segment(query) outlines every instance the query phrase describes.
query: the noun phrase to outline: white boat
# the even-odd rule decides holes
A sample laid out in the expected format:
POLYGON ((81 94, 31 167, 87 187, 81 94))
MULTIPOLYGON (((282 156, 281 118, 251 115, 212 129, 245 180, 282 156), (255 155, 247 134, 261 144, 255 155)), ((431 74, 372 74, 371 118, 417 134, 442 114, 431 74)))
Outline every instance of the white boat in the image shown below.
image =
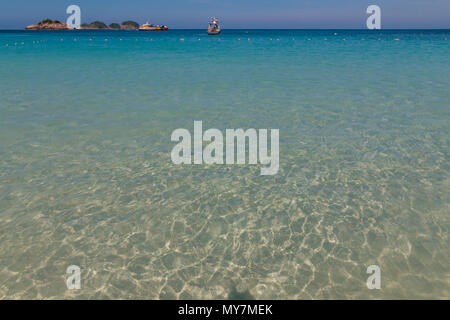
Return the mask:
POLYGON ((221 30, 219 22, 219 19, 215 18, 214 18, 210 21, 208 29, 208 35, 216 35, 220 34, 221 30))

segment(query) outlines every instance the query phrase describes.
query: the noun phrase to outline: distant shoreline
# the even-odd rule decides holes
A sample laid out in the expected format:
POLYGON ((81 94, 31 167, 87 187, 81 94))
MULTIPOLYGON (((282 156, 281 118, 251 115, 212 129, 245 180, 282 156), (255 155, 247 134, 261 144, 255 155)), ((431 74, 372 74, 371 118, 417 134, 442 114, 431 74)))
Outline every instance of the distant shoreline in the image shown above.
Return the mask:
POLYGON ((82 24, 78 28, 74 28, 65 23, 47 18, 35 24, 32 24, 25 27, 25 30, 34 31, 58 31, 67 30, 71 31, 76 30, 136 30, 140 27, 138 23, 130 20, 122 22, 122 24, 112 23, 108 25, 101 21, 96 21, 86 24, 82 24))

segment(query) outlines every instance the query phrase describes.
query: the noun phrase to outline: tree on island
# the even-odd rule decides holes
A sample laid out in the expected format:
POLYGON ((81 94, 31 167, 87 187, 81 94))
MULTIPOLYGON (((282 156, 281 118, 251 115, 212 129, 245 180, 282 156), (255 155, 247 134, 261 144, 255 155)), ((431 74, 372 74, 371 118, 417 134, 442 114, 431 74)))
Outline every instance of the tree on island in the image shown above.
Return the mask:
POLYGON ((106 29, 109 27, 103 22, 99 21, 95 21, 90 24, 90 25, 96 28, 101 29, 106 29))
POLYGON ((52 20, 47 18, 47 19, 44 20, 40 22, 38 22, 38 25, 47 24, 60 24, 61 22, 57 20, 52 20))
POLYGON ((109 26, 109 28, 114 29, 120 29, 120 25, 116 23, 111 23, 109 26))
POLYGON ((139 28, 139 24, 137 22, 131 21, 124 21, 126 22, 122 22, 122 26, 129 27, 139 28))

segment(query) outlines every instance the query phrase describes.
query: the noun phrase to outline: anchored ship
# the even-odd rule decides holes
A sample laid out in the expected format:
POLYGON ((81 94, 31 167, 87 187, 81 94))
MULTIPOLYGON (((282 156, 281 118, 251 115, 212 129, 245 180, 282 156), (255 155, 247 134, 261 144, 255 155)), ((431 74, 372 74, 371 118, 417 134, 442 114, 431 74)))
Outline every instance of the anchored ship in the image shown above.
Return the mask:
POLYGON ((139 31, 168 31, 168 27, 164 25, 154 25, 147 22, 147 23, 142 25, 139 27, 139 31))
POLYGON ((210 21, 208 29, 208 35, 216 35, 220 34, 221 30, 219 22, 219 19, 215 18, 214 18, 210 21))

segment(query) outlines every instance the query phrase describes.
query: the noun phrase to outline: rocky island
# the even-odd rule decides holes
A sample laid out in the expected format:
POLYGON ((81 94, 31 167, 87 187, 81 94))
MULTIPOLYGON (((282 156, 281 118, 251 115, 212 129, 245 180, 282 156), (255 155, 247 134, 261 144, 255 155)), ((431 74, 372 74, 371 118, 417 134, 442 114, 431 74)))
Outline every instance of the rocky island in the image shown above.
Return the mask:
POLYGON ((63 23, 57 20, 46 19, 36 24, 27 26, 24 30, 71 30, 71 28, 65 23, 63 23))

